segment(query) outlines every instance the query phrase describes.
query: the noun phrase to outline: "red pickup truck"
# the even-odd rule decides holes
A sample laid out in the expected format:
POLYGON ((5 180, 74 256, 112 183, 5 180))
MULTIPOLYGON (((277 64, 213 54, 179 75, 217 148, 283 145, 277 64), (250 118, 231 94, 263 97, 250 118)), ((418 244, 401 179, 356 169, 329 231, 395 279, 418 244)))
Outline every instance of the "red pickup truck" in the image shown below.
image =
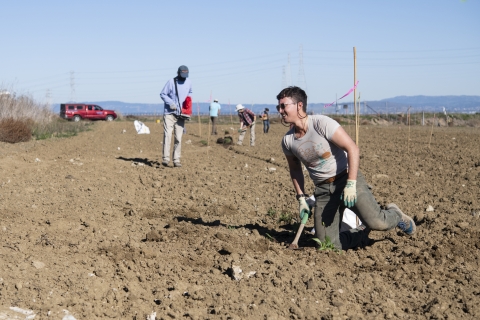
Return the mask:
POLYGON ((117 118, 117 114, 112 110, 105 110, 98 105, 84 104, 79 104, 74 103, 70 104, 60 104, 60 117, 68 120, 79 121, 82 119, 101 120, 112 121, 117 118))

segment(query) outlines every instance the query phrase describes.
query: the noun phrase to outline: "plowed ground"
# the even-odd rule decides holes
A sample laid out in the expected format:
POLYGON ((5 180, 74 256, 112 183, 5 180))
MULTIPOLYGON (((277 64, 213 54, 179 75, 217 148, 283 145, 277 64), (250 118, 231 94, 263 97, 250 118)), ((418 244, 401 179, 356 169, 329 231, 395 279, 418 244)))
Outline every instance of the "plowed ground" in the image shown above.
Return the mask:
MULTIPOLYGON (((72 138, 0 145, 0 306, 7 308, 13 306, 33 310, 39 319, 61 319, 66 309, 77 319, 145 319, 155 311, 157 319, 369 319, 375 318, 434 319, 478 319, 480 315, 479 239, 480 221, 480 132, 478 128, 436 128, 422 127, 390 126, 363 126, 360 130, 361 168, 381 206, 393 202, 414 218, 418 226, 416 236, 407 237, 397 230, 370 233, 374 243, 369 247, 338 253, 317 250, 311 234, 303 234, 299 243, 303 250, 286 250, 295 235, 295 224, 288 221, 290 215, 296 216, 296 202, 280 143, 286 128, 279 124, 272 125, 270 133, 265 136, 258 124, 256 147, 217 145, 213 138, 205 145, 207 126, 202 127, 202 138, 198 124, 189 123, 183 139, 182 168, 161 167, 162 125, 147 121, 151 135, 137 135, 131 122, 112 122, 96 122, 89 131, 72 138), (425 211, 431 205, 435 211, 425 211)), ((307 192, 313 193, 313 185, 308 181, 307 192)), ((354 127, 345 126, 348 133, 354 134, 354 127)), ((306 230, 311 230, 314 221, 309 221, 306 230)), ((221 127, 233 132, 229 125, 221 127)))

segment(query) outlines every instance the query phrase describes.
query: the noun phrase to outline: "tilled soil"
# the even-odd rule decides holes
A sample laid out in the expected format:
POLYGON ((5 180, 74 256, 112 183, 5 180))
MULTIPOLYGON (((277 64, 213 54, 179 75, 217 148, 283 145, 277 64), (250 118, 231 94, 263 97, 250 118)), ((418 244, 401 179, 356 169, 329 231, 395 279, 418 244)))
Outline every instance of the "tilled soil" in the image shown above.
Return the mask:
MULTIPOLYGON (((0 145, 0 311, 12 307, 32 310, 38 319, 61 319, 67 312, 77 319, 148 319, 194 319, 369 319, 373 318, 434 319, 480 319, 479 235, 480 217, 480 133, 479 128, 383 126, 363 126, 360 130, 361 168, 381 206, 393 202, 417 222, 417 233, 412 237, 405 236, 398 230, 371 232, 372 246, 340 253, 317 250, 312 234, 304 233, 298 243, 303 250, 286 250, 295 235, 295 224, 288 217, 296 217, 297 204, 280 144, 281 137, 288 130, 280 124, 273 124, 269 134, 264 135, 258 123, 256 147, 215 144, 216 136, 206 141, 207 128, 190 122, 183 137, 182 168, 161 166, 162 124, 147 122, 152 134, 137 135, 132 122, 95 122, 92 130, 71 138, 0 145)), ((236 139, 232 125, 222 126, 236 139)), ((308 182, 307 193, 313 193, 313 184, 308 182)), ((346 126, 347 133, 354 134, 353 126, 346 126)), ((314 225, 310 219, 306 232, 314 225)))

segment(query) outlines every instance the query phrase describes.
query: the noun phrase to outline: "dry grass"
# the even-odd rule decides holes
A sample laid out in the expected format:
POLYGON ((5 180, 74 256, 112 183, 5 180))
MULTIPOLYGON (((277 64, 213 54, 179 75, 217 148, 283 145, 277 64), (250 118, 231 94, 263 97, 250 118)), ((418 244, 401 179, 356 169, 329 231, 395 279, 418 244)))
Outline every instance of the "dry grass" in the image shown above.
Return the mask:
POLYGON ((32 129, 33 121, 29 119, 19 119, 8 118, 4 119, 0 119, 0 141, 4 142, 11 143, 25 142, 30 140, 32 136, 32 129))
POLYGON ((6 90, 0 87, 0 141, 4 142, 13 143, 24 142, 29 140, 33 137, 38 140, 53 137, 66 137, 74 135, 82 131, 88 130, 89 124, 85 124, 71 123, 61 118, 50 109, 48 105, 40 104, 27 95, 19 95, 8 93, 10 90, 6 90))
POLYGON ((37 123, 41 123, 50 122, 56 115, 45 105, 40 104, 34 101, 32 97, 26 95, 22 95, 18 96, 15 94, 0 94, 0 119, 13 119, 15 120, 30 119, 37 123))

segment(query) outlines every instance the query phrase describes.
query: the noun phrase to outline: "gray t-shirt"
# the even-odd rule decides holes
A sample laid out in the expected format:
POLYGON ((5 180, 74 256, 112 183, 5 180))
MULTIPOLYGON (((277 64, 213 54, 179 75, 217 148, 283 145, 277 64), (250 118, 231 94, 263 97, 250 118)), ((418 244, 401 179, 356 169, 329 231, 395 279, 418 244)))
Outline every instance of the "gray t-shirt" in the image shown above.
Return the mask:
POLYGON ((290 129, 283 138, 282 143, 282 148, 285 155, 290 156, 294 156, 300 160, 305 166, 309 173, 310 177, 315 184, 323 181, 338 174, 348 168, 347 153, 340 148, 331 141, 332 136, 341 125, 331 118, 323 115, 308 116, 307 123, 307 132, 302 138, 295 138, 295 128, 290 129))

